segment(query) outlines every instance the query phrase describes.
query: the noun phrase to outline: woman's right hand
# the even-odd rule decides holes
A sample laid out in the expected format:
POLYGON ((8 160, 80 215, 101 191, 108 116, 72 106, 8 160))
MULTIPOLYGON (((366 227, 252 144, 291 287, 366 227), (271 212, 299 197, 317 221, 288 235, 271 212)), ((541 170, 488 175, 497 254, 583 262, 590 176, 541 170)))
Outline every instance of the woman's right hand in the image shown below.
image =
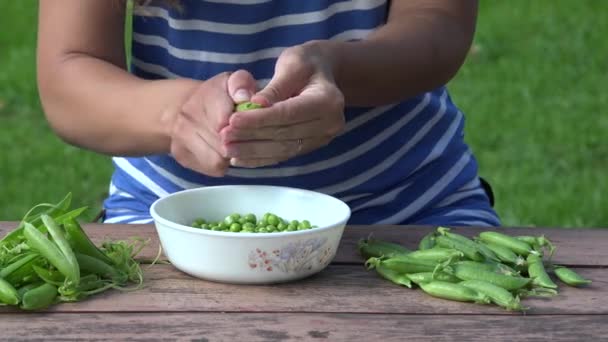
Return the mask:
POLYGON ((252 75, 248 71, 240 70, 233 73, 223 73, 200 83, 191 93, 184 102, 168 109, 163 115, 163 121, 167 123, 168 133, 171 140, 170 152, 177 162, 185 167, 209 176, 218 177, 223 176, 230 165, 226 150, 220 139, 219 132, 228 124, 230 116, 234 111, 235 104, 248 101, 256 89, 256 84, 252 75))

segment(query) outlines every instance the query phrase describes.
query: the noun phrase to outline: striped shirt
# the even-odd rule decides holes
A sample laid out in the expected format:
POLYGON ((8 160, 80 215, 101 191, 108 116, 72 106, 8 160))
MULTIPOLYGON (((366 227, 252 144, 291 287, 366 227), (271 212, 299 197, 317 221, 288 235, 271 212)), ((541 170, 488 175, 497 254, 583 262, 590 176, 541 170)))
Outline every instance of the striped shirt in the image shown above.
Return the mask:
MULTIPOLYGON (((231 167, 224 178, 209 177, 183 167, 167 154, 133 158, 115 157, 109 196, 104 203, 107 223, 150 223, 149 207, 154 200, 180 190, 204 186, 231 184, 256 184, 288 186, 309 189, 335 196, 346 202, 352 210, 350 224, 395 224, 472 225, 482 226, 499 225, 498 217, 491 207, 477 175, 477 163, 463 137, 464 117, 452 101, 444 86, 401 102, 375 107, 347 107, 345 111, 346 125, 344 132, 325 147, 274 166, 251 169, 231 167)), ((284 48, 315 39, 346 41, 363 39, 374 30, 385 23, 388 7, 387 0, 280 0, 182 0, 182 10, 171 9, 156 0, 134 13, 131 69, 133 74, 146 79, 160 79, 185 77, 204 80, 222 72, 245 69, 252 73, 261 87, 272 77, 276 59, 284 48)))

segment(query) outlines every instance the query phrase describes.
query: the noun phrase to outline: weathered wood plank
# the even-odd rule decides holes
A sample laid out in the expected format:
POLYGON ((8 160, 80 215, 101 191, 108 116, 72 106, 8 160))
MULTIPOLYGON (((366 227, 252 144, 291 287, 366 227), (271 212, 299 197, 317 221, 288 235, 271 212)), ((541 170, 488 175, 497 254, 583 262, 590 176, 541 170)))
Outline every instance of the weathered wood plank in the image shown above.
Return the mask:
MULTIPOLYGON (((608 229, 570 229, 548 228, 498 228, 502 232, 514 235, 544 235, 553 241, 558 248, 553 260, 564 265, 587 266, 608 266, 608 251, 605 247, 605 243, 608 239, 608 229)), ((366 237, 371 233, 378 238, 400 243, 409 248, 416 248, 419 241, 423 236, 433 230, 433 227, 402 226, 350 226, 346 229, 334 262, 339 264, 350 263, 361 263, 363 259, 357 254, 356 245, 359 239, 366 237)), ((100 243, 104 238, 109 237, 113 239, 127 239, 134 236, 149 238, 150 242, 139 256, 146 259, 154 259, 158 252, 158 236, 153 225, 120 225, 86 224, 85 229, 95 243, 100 243)), ((469 236, 473 236, 486 229, 482 228, 454 228, 454 231, 469 236)), ((9 230, 15 228, 16 222, 0 222, 0 236, 4 236, 9 230)))
MULTIPOLYGON (((83 302, 63 304, 51 308, 56 312, 110 312, 114 311, 169 312, 313 312, 365 313, 434 314, 489 314, 522 315, 522 313, 508 312, 496 307, 450 301, 431 297, 420 290, 400 287, 380 278, 372 271, 366 271, 362 266, 348 265, 332 266, 315 276, 298 282, 277 285, 259 286, 242 286, 216 283, 195 279, 180 272, 168 265, 155 265, 146 272, 146 288, 133 292, 124 293, 113 291, 90 298, 83 302)), ((591 286, 582 289, 561 286, 559 295, 550 299, 528 298, 522 303, 530 309, 526 315, 549 314, 608 314, 608 273, 599 269, 577 269, 581 274, 595 281, 591 286)), ((0 308, 0 313, 7 310, 0 308)))
POLYGON ((189 313, 177 314, 155 313, 110 313, 106 314, 45 314, 0 315, 3 339, 14 341, 21 340, 75 340, 82 341, 111 340, 135 340, 150 341, 173 340, 208 341, 314 341, 318 340, 337 341, 444 341, 511 341, 515 340, 536 341, 600 341, 608 336, 608 316, 602 315, 517 317, 484 315, 458 316, 348 314, 291 314, 241 313, 224 314, 218 313, 189 313))

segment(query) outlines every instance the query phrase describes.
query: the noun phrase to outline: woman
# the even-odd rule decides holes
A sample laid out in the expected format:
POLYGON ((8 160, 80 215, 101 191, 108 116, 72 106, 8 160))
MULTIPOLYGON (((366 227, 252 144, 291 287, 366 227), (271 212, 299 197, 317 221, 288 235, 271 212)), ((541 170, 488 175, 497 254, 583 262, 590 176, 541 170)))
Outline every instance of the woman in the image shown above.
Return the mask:
POLYGON ((39 90, 46 116, 56 133, 68 143, 114 157, 115 169, 105 203, 105 223, 149 223, 149 207, 156 198, 187 188, 226 184, 270 184, 312 189, 341 198, 352 208, 351 224, 415 224, 493 226, 501 224, 478 177, 476 160, 464 140, 464 119, 444 87, 462 65, 474 34, 477 9, 476 0, 336 1, 211 0, 147 1, 136 4, 133 27, 131 68, 126 67, 123 45, 124 2, 103 0, 41 0, 40 5, 38 61, 39 90), (261 109, 234 113, 234 105, 248 101, 264 105, 261 109))

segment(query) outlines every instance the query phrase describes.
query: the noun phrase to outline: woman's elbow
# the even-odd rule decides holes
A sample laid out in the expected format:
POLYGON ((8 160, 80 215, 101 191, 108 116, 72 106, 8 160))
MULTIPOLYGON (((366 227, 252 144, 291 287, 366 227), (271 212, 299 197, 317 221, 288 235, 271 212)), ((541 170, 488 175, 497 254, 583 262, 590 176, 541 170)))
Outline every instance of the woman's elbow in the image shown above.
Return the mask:
POLYGON ((74 120, 69 118, 69 106, 65 105, 67 101, 62 93, 61 88, 65 81, 61 78, 60 73, 52 73, 39 68, 37 75, 37 86, 39 99, 44 116, 52 131, 63 141, 72 145, 77 145, 77 140, 75 136, 73 128, 71 124, 74 120))

